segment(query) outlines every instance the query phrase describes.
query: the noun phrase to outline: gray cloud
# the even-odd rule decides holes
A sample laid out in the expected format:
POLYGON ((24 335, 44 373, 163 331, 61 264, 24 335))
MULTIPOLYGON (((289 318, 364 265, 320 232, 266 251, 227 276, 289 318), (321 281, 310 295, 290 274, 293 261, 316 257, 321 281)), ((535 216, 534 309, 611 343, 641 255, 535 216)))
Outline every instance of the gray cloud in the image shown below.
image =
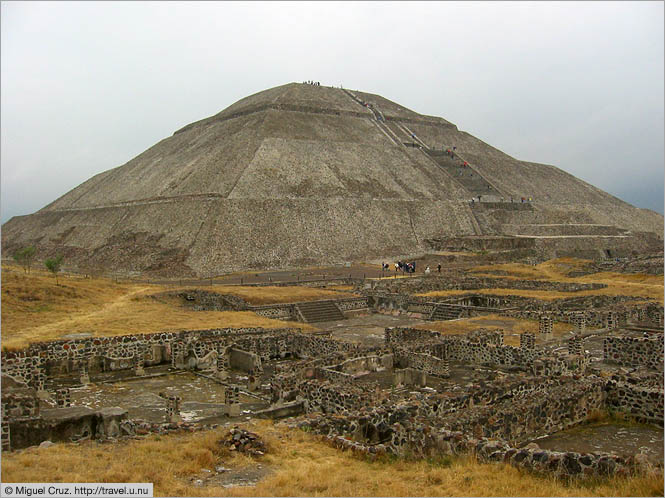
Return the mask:
POLYGON ((6 2, 1 5, 2 161, 2 223, 14 215, 32 213, 95 174, 122 164, 187 123, 212 115, 244 96, 287 82, 311 79, 383 95, 418 112, 442 116, 473 135, 520 159, 553 164, 635 205, 663 212, 664 116, 663 87, 663 3, 655 2, 526 3, 462 2, 303 3, 85 2, 68 3, 6 2))

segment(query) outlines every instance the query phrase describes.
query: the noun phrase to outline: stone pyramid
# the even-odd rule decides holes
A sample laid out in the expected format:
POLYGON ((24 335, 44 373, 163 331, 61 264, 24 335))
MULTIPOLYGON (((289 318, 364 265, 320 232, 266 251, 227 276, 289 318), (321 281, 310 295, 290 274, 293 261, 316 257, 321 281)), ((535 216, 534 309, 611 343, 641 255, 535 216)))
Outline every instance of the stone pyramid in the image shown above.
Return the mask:
POLYGON ((291 83, 244 98, 216 115, 188 125, 121 166, 96 175, 32 215, 14 217, 2 226, 2 248, 6 255, 23 246, 36 245, 40 257, 62 252, 69 267, 103 266, 118 271, 207 276, 233 270, 253 268, 282 268, 411 254, 451 245, 485 246, 498 238, 509 247, 528 246, 551 255, 577 253, 608 255, 648 250, 663 237, 663 217, 655 212, 634 207, 553 166, 520 161, 492 147, 441 118, 419 114, 377 95, 331 87, 291 83), (444 151, 455 146, 454 158, 444 151))

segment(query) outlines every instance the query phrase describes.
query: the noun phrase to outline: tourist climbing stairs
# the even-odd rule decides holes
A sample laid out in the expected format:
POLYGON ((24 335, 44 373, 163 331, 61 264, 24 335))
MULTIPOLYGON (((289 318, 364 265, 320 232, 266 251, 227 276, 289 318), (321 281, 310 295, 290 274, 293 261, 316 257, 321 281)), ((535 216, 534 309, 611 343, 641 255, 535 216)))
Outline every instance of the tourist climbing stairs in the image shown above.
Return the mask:
POLYGON ((404 145, 400 139, 395 134, 385 123, 385 117, 377 107, 373 104, 364 102, 349 90, 343 89, 344 92, 356 102, 370 111, 374 117, 374 125, 385 135, 386 135, 393 144, 400 146, 404 145))
POLYGON ((350 97, 359 104, 362 105, 364 105, 361 99, 354 94, 354 93, 346 89, 342 89, 342 91, 350 97))
POLYGON ((462 306, 450 304, 438 304, 434 309, 431 314, 429 318, 430 320, 437 321, 454 320, 460 318, 463 310, 462 306))
POLYGON ((321 301, 303 302, 296 304, 297 308, 305 322, 315 322, 334 321, 346 319, 344 315, 333 301, 325 300, 327 301, 321 301))
POLYGON ((409 140, 412 140, 419 145, 428 151, 429 149, 428 145, 424 143, 421 139, 417 137, 417 135, 405 125, 399 122, 395 122, 396 126, 407 136, 409 140))
POLYGON ((473 197, 484 196, 496 196, 501 194, 475 170, 469 166, 463 166, 463 162, 459 157, 451 158, 444 150, 426 150, 425 152, 445 171, 466 189, 473 197))

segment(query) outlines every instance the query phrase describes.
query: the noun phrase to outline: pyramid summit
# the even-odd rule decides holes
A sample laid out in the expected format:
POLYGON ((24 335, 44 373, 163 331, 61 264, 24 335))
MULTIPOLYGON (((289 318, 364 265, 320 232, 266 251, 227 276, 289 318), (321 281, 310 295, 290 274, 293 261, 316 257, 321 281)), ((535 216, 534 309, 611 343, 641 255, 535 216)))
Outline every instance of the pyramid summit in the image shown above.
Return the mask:
POLYGON ((248 268, 276 268, 386 257, 449 247, 488 247, 499 242, 508 248, 526 248, 544 255, 611 256, 662 248, 663 216, 652 211, 639 209, 555 167, 517 160, 474 137, 442 118, 418 114, 378 95, 325 86, 291 83, 248 96, 215 115, 187 125, 123 165, 94 176, 32 215, 14 217, 2 226, 2 249, 9 254, 21 247, 36 245, 40 256, 63 253, 69 265, 180 275, 207 275, 248 268))

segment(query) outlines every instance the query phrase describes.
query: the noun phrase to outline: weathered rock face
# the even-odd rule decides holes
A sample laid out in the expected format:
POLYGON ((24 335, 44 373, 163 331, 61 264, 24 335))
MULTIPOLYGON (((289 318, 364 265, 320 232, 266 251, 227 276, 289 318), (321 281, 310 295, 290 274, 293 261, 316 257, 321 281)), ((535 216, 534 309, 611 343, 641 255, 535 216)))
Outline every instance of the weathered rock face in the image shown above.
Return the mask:
MULTIPOLYGON (((207 275, 229 270, 325 263, 422 251, 430 239, 500 233, 538 237, 540 225, 578 223, 574 231, 562 229, 560 236, 572 234, 577 248, 580 235, 598 236, 598 224, 624 229, 602 231, 604 247, 620 242, 622 251, 631 250, 631 235, 624 230, 651 232, 662 238, 663 217, 654 212, 638 209, 552 166, 521 162, 470 136, 443 119, 418 114, 376 95, 310 85, 288 84, 247 97, 214 116, 186 126, 122 166, 97 175, 34 214, 12 218, 2 228, 2 249, 9 252, 31 243, 37 246, 40 257, 63 252, 71 266, 92 267, 101 264, 122 271, 139 271, 177 275, 207 275), (488 185, 489 199, 533 197, 532 209, 512 211, 494 203, 481 211, 468 200, 488 185), (430 147, 454 146, 472 168, 465 168, 474 181, 458 176, 460 159, 433 156, 430 147)), ((554 239, 551 226, 545 234, 549 245, 570 242, 570 238, 554 239)), ((645 245, 643 238, 636 246, 641 251, 645 245)))

